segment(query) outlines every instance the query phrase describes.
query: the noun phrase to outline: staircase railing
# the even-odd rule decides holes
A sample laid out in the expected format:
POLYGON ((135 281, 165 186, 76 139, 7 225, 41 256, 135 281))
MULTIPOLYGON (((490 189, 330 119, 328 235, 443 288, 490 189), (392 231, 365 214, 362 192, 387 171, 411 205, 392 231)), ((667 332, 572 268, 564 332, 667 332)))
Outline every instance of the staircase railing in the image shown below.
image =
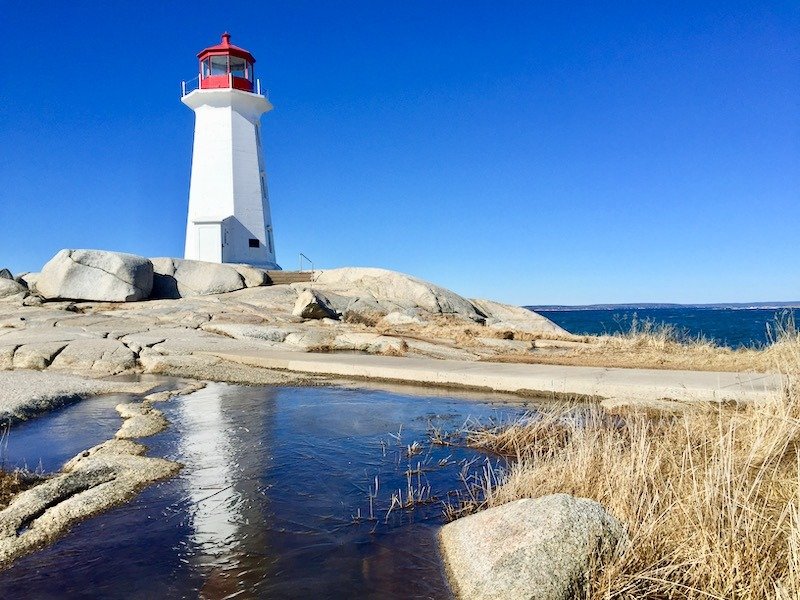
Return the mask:
POLYGON ((304 260, 307 261, 310 266, 310 271, 314 271, 314 263, 307 256, 300 252, 299 257, 299 271, 302 272, 304 271, 303 266, 304 260))

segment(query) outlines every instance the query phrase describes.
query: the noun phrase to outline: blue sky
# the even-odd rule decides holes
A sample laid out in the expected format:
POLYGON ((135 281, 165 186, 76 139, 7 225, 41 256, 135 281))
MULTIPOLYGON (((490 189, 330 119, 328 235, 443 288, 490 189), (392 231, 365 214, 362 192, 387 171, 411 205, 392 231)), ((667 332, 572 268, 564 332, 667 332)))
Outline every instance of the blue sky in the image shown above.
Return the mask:
POLYGON ((800 271, 797 260, 800 189, 800 3, 755 3, 355 2, 47 2, 3 0, 4 69, 0 78, 0 264, 16 271, 37 270, 61 247, 110 248, 150 256, 182 256, 194 115, 179 100, 179 82, 196 74, 196 52, 218 42, 222 30, 257 57, 256 71, 276 108, 262 122, 278 259, 285 268, 295 268, 301 251, 322 267, 379 266, 411 273, 469 295, 522 304, 666 301, 670 302, 800 300, 800 271))

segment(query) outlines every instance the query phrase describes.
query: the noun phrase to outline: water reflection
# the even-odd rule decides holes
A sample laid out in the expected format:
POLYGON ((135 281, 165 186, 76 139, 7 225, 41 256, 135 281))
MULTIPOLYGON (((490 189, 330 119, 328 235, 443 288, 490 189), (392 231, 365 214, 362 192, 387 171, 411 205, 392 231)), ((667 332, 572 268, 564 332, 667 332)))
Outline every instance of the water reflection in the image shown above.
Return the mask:
POLYGON ((207 598, 234 597, 238 591, 253 591, 266 576, 266 569, 273 561, 267 556, 265 508, 267 502, 266 487, 259 481, 264 461, 270 459, 268 443, 272 435, 276 390, 260 389, 254 401, 243 403, 241 389, 229 386, 212 385, 192 396, 191 402, 180 402, 176 411, 180 425, 177 454, 185 466, 181 480, 187 502, 188 519, 192 532, 184 550, 189 564, 207 574, 200 593, 207 598))

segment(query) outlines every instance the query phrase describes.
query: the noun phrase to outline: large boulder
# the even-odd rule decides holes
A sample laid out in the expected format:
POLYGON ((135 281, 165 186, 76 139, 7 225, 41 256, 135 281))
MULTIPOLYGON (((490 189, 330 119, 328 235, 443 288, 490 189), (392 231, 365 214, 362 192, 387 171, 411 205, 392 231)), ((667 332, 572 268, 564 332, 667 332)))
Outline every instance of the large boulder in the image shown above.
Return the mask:
POLYGON ((321 319, 325 318, 338 319, 338 314, 326 297, 317 291, 308 289, 299 294, 293 309, 292 314, 305 319, 321 319))
POLYGON ((0 268, 0 279, 10 279, 8 280, 14 279, 14 277, 10 270, 6 268, 2 268, 1 270, 0 268))
POLYGON ((472 304, 487 317, 487 325, 492 328, 538 334, 548 334, 560 336, 570 336, 568 332, 545 317, 528 309, 483 299, 471 299, 472 304))
POLYGON ((343 268, 323 271, 315 273, 314 284, 326 293, 330 291, 344 297, 355 298, 357 302, 351 302, 347 310, 357 309, 360 305, 374 311, 377 306, 383 315, 400 310, 419 309, 432 314, 454 314, 476 321, 482 321, 483 317, 468 300, 451 291, 436 285, 405 274, 379 268, 343 268))
POLYGON ((474 600, 506 599, 569 600, 580 597, 590 565, 602 563, 627 543, 627 535, 624 526, 595 501, 562 494, 556 494, 536 499, 522 499, 457 520, 443 527, 440 536, 442 553, 451 583, 458 597, 474 600))
POLYGON ((152 262, 154 267, 154 282, 151 298, 169 299, 226 293, 242 289, 246 286, 242 275, 232 266, 223 264, 200 261, 165 258, 153 258, 152 262))
POLYGON ((36 290, 43 298, 117 302, 136 301, 149 297, 153 283, 153 265, 148 259, 130 254, 96 250, 65 250, 57 253, 44 267, 36 280, 36 290))

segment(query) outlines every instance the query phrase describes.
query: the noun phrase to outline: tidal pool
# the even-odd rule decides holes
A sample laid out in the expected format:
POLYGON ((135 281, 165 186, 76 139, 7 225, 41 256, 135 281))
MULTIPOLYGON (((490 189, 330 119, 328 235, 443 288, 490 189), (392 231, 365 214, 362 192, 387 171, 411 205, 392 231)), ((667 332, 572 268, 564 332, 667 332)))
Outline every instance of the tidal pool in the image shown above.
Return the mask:
MULTIPOLYGON (((211 383, 206 389, 159 406, 172 424, 165 432, 146 440, 150 455, 170 458, 186 465, 176 477, 147 489, 129 503, 81 523, 56 544, 19 560, 0 575, 0 596, 11 598, 450 598, 435 539, 448 491, 463 489, 462 473, 495 458, 462 447, 430 445, 428 429, 456 430, 468 419, 510 418, 526 409, 442 395, 412 395, 365 389, 245 387, 211 383), (409 492, 421 501, 412 508, 397 507, 397 502, 407 503, 409 492), (420 441, 421 451, 409 457, 409 445, 420 441)), ((120 422, 108 399, 88 400, 11 430, 8 456, 22 456, 29 466, 41 460, 48 469, 57 456, 60 462, 112 434, 120 422), (116 419, 109 433, 105 417, 116 419)))

